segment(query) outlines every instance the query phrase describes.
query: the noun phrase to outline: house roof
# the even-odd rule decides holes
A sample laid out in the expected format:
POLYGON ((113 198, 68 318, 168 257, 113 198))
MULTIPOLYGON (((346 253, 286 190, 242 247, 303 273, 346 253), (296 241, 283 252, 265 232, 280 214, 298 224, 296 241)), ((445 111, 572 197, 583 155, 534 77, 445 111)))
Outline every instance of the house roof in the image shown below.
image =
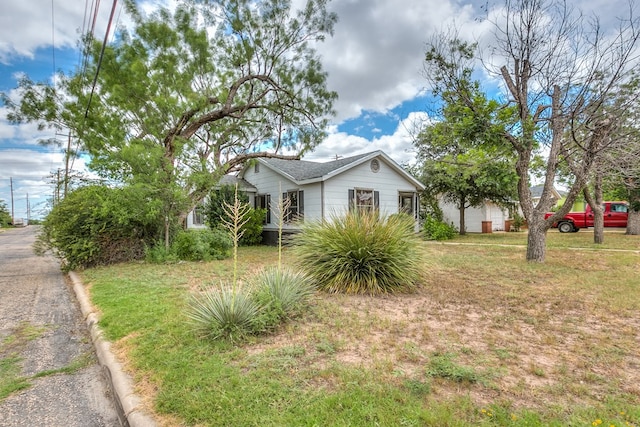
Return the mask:
POLYGON ((257 160, 261 163, 264 164, 297 184, 306 184, 316 182, 324 181, 372 159, 377 157, 381 159, 394 170, 420 189, 424 189, 424 185, 414 178, 392 159, 382 151, 378 150, 373 152, 366 153, 336 160, 328 162, 316 162, 300 160, 288 160, 273 158, 261 158, 257 160))
POLYGON ((218 186, 229 185, 235 186, 237 184, 239 190, 246 192, 257 192, 257 189, 247 181, 234 175, 224 175, 218 183, 218 186))
MULTIPOLYGON (((530 190, 532 198, 536 199, 541 197, 542 195, 543 190, 544 186, 542 185, 536 185, 538 186, 534 186, 530 187, 530 190)), ((561 194, 554 186, 552 190, 554 193, 555 198, 559 199, 561 198, 561 194)))

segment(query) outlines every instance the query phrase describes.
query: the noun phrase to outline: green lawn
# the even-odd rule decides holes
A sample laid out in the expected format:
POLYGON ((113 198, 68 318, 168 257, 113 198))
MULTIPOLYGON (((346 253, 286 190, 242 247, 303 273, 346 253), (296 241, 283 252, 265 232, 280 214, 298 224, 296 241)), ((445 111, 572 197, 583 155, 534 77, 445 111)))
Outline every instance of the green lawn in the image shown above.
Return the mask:
MULTIPOLYGON (((306 315, 288 322, 277 333, 238 344, 202 340, 192 332, 184 314, 188 297, 231 276, 231 260, 202 263, 182 263, 162 266, 137 263, 87 270, 81 274, 102 314, 100 324, 118 355, 134 373, 139 394, 146 396, 161 425, 262 426, 380 426, 469 425, 539 426, 640 425, 640 334, 640 254, 595 250, 590 232, 571 234, 549 233, 547 263, 531 264, 524 262, 525 247, 527 233, 498 233, 460 237, 447 244, 424 242, 426 261, 422 287, 415 294, 374 297, 318 294, 306 315), (564 250, 563 247, 582 247, 586 250, 564 250)), ((247 277, 264 266, 276 264, 277 248, 240 248, 240 275, 247 277)), ((640 250, 640 238, 607 232, 604 248, 640 250)))

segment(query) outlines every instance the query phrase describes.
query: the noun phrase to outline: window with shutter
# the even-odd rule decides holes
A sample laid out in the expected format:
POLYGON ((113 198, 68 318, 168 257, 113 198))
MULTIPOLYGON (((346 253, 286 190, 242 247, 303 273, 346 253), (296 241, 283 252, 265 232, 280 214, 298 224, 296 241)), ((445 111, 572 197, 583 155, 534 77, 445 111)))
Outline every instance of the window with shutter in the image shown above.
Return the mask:
POLYGON ((290 190, 282 194, 283 200, 288 200, 289 205, 286 212, 285 217, 285 222, 301 221, 304 213, 304 191, 300 190, 290 190))
POLYGON ((360 212, 368 211, 372 211, 379 208, 379 192, 371 189, 364 189, 357 188, 348 190, 349 204, 349 210, 357 209, 360 212))

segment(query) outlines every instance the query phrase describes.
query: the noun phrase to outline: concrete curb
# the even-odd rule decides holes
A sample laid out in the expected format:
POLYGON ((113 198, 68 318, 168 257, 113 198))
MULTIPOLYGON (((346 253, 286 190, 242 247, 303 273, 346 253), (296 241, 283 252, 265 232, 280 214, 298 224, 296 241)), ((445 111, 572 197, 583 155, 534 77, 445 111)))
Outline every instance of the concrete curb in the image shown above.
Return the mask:
POLYGON ((108 380, 112 391, 120 420, 123 426, 138 427, 157 427, 156 422, 142 410, 140 398, 134 394, 132 379, 123 370, 121 365, 110 351, 111 343, 103 338, 103 334, 98 325, 98 316, 93 309, 88 296, 80 279, 75 272, 70 272, 69 276, 73 284, 73 288, 80 306, 82 313, 89 330, 99 361, 108 380))

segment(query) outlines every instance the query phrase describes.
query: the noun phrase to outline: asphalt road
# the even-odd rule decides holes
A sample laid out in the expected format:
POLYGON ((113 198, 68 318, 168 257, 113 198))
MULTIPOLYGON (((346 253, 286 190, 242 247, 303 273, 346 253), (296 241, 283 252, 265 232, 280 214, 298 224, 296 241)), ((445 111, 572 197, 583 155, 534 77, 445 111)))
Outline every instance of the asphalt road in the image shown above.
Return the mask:
POLYGON ((33 253, 32 246, 38 230, 37 225, 23 228, 11 229, 0 232, 0 361, 18 355, 22 369, 21 376, 26 377, 31 385, 27 388, 12 394, 0 402, 0 426, 86 427, 121 426, 102 370, 98 363, 89 334, 73 292, 60 270, 57 260, 51 256, 39 257, 33 253), (62 368, 63 372, 51 373, 62 368))

